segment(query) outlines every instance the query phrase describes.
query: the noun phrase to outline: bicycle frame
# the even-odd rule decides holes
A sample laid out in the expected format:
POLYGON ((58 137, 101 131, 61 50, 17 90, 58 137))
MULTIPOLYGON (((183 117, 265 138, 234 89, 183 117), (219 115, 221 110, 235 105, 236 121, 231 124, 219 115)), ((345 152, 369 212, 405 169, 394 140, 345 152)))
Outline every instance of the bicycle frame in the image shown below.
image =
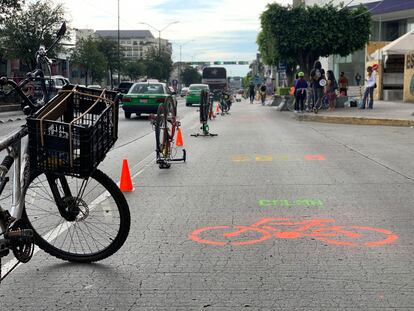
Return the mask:
MULTIPOLYGON (((22 147, 22 140, 27 134, 27 128, 23 127, 22 129, 7 138, 2 142, 0 142, 0 151, 7 150, 8 155, 13 158, 13 175, 12 198, 12 204, 8 211, 13 219, 18 220, 21 218, 24 206, 23 193, 24 186, 28 184, 30 176, 29 171, 29 165, 28 144, 22 147)), ((4 220, 0 220, 0 227, 2 232, 8 231, 4 220)), ((4 178, 9 171, 9 169, 4 169, 3 174, 4 178)), ((8 181, 3 180, 4 183, 8 181)), ((0 192, 0 198, 1 196, 1 191, 0 192)))

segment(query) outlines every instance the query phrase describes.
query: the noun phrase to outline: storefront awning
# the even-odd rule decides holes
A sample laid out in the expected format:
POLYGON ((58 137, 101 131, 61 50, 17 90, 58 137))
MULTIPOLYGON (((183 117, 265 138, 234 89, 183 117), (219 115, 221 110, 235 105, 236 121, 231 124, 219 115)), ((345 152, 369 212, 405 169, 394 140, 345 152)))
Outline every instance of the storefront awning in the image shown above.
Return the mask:
POLYGON ((409 52, 413 50, 414 34, 414 30, 413 30, 395 40, 387 45, 371 54, 370 57, 374 60, 381 60, 385 57, 386 58, 390 55, 404 55, 409 52))

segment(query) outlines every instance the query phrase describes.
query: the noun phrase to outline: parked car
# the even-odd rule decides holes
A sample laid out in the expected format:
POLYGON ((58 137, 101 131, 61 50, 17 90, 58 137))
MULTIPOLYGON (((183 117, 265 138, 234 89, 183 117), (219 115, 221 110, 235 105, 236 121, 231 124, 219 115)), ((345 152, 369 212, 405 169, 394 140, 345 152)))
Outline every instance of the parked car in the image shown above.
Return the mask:
POLYGON ((87 88, 100 89, 101 89, 103 88, 99 85, 88 85, 87 88))
POLYGON ((128 92, 134 83, 133 82, 123 81, 117 86, 119 87, 114 88, 114 91, 119 92, 123 94, 129 93, 128 92))
POLYGON ((177 103, 174 94, 167 86, 165 83, 155 82, 140 82, 134 84, 130 89, 127 94, 124 95, 122 99, 122 108, 124 111, 125 116, 128 120, 133 112, 138 116, 142 114, 146 114, 157 113, 157 111, 159 104, 169 100, 173 103, 174 108, 176 111, 177 103))
POLYGON ((188 87, 183 87, 181 90, 180 95, 181 97, 185 97, 187 95, 188 91, 188 87))
POLYGON ((206 90, 209 91, 209 86, 206 84, 191 84, 189 87, 189 89, 186 98, 186 106, 191 106, 195 104, 199 105, 200 103, 200 95, 202 90, 206 90))

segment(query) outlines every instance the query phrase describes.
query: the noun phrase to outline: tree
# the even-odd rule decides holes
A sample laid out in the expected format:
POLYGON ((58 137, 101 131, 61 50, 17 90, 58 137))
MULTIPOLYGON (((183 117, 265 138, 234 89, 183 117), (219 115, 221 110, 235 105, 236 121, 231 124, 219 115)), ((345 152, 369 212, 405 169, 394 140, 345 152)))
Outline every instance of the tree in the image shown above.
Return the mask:
MULTIPOLYGON (((28 8, 20 12, 15 12, 13 18, 9 18, 5 20, 2 32, 3 40, 3 46, 6 47, 5 52, 5 57, 19 59, 33 70, 36 66, 35 59, 35 53, 38 49, 40 45, 50 46, 54 39, 56 34, 64 20, 64 11, 61 4, 54 5, 46 0, 39 0, 33 3, 29 3, 28 8)), ((49 57, 53 57, 59 50, 60 46, 56 46, 49 57)))
POLYGON ((143 61, 137 60, 139 61, 129 62, 124 64, 124 68, 123 72, 127 74, 131 80, 138 80, 138 79, 146 74, 146 69, 145 65, 143 61))
POLYGON ((4 22, 6 20, 17 13, 17 12, 21 10, 21 7, 24 1, 22 0, 0 0, 0 24, 1 26, 4 22))
POLYGON ((197 69, 190 66, 188 66, 182 71, 181 75, 181 79, 184 84, 188 86, 188 85, 197 83, 201 83, 202 77, 198 71, 197 70, 197 69))
POLYGON ((88 38, 79 40, 73 52, 71 59, 72 63, 79 66, 82 72, 85 76, 85 85, 88 85, 89 77, 91 78, 91 84, 95 81, 100 82, 105 77, 107 65, 104 54, 98 49, 98 45, 95 39, 88 37, 88 38))
POLYGON ((282 6, 276 3, 271 3, 260 17, 262 29, 258 36, 257 41, 264 60, 269 64, 276 64, 281 61, 287 64, 287 75, 292 79, 294 66, 299 65, 302 71, 309 73, 316 59, 335 54, 345 56, 363 48, 369 40, 371 24, 371 17, 365 6, 361 5, 357 8, 337 7, 330 4, 323 6, 300 6, 296 7, 282 6))
POLYGON ((110 78, 109 82, 112 88, 114 84, 113 81, 113 74, 118 68, 118 61, 124 64, 123 50, 121 46, 120 53, 120 60, 118 60, 118 43, 114 40, 110 38, 99 37, 96 42, 99 50, 104 56, 107 65, 107 69, 109 73, 110 78))
POLYGON ((171 72, 173 68, 173 63, 170 54, 164 51, 160 51, 160 52, 156 49, 151 49, 148 53, 146 59, 145 58, 146 73, 149 78, 153 78, 161 80, 168 80, 170 76, 171 72))

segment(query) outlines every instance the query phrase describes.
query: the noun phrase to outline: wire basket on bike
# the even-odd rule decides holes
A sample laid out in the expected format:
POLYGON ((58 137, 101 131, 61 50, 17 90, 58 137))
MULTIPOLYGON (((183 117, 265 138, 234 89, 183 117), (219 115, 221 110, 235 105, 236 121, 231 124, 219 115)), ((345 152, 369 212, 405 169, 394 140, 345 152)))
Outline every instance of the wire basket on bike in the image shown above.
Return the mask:
POLYGON ((85 88, 71 85, 67 85, 53 99, 34 115, 27 119, 29 138, 29 150, 31 169, 39 171, 83 177, 89 177, 116 141, 118 137, 118 116, 119 104, 116 98, 117 93, 111 91, 85 88))

